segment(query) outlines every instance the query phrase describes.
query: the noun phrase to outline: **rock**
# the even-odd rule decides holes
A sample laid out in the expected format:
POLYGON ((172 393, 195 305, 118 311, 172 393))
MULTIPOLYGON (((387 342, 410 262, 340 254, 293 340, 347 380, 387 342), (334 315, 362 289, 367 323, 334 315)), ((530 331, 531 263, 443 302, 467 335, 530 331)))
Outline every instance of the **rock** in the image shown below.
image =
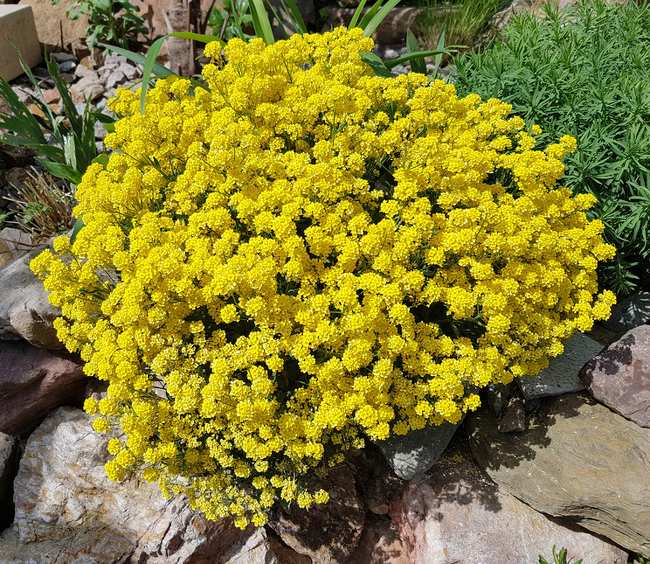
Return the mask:
POLYGON ((76 62, 77 60, 76 56, 72 53, 64 52, 54 52, 49 55, 58 63, 62 63, 70 61, 76 62))
POLYGON ((28 253, 32 248, 32 244, 31 237, 26 233, 17 229, 11 228, 5 228, 0 231, 0 269, 15 260, 28 253))
POLYGON ((480 465, 499 486, 535 509, 552 516, 572 518, 578 525, 603 536, 631 551, 650 557, 650 430, 642 428, 602 406, 578 395, 567 395, 548 401, 537 418, 531 421, 526 432, 514 434, 502 434, 497 431, 495 418, 485 409, 470 419, 470 443, 473 455, 480 465))
POLYGON ((17 468, 18 454, 16 440, 11 436, 0 432, 0 530, 9 525, 13 519, 13 482, 17 468))
POLYGON ((389 513, 391 500, 400 495, 404 487, 404 481, 395 476, 380 450, 369 445, 368 447, 359 452, 357 457, 351 459, 355 467, 354 473, 359 492, 367 509, 377 515, 385 515, 389 513))
POLYGON ((580 371, 586 363, 602 350, 602 345, 587 335, 581 333, 577 333, 566 341, 563 354, 551 360, 548 367, 540 372, 536 377, 528 377, 517 379, 526 400, 559 395, 584 390, 584 385, 579 376, 580 371))
POLYGON ((20 336, 35 346, 50 349, 58 349, 63 348, 57 337, 52 323, 59 313, 57 309, 49 303, 46 292, 41 282, 35 278, 29 267, 29 261, 43 249, 39 248, 16 260, 0 271, 0 339, 14 339, 20 336))
POLYGON ((19 434, 29 430, 52 410, 62 405, 79 403, 83 397, 86 382, 80 365, 68 359, 31 346, 26 343, 0 342, 0 432, 19 434))
POLYGON ((405 480, 410 480, 424 474, 443 453, 460 424, 445 423, 439 426, 427 428, 410 432, 403 436, 391 436, 388 440, 376 442, 378 446, 396 475, 405 480))
POLYGON ((75 67, 74 76, 77 78, 93 77, 99 80, 97 73, 91 68, 89 68, 83 64, 79 64, 75 67))
POLYGON ((126 77, 128 80, 132 80, 139 76, 140 73, 137 67, 132 65, 127 62, 123 62, 118 68, 126 77))
POLYGON ((350 564, 377 564, 381 563, 400 564, 413 564, 407 548, 402 540, 396 527, 389 518, 378 518, 374 517, 366 524, 357 549, 350 559, 350 564))
POLYGON ((209 522, 189 509, 186 500, 179 497, 167 502, 155 485, 135 479, 122 483, 111 482, 106 478, 103 465, 106 459, 106 440, 91 431, 89 417, 78 409, 60 408, 43 422, 28 439, 15 481, 15 519, 12 527, 0 536, 0 550, 5 562, 76 562, 104 564, 110 562, 142 562, 166 564, 197 562, 221 562, 227 552, 234 553, 237 546, 243 546, 253 531, 240 531, 227 521, 209 522))
POLYGON ((78 20, 72 20, 65 15, 69 7, 73 4, 73 0, 62 0, 55 5, 49 0, 20 0, 19 4, 31 6, 34 14, 36 29, 40 43, 50 46, 66 47, 75 41, 86 37, 88 28, 88 16, 82 15, 78 20))
POLYGON ((605 326, 609 329, 615 331, 626 331, 633 328, 650 322, 650 292, 642 291, 623 299, 613 306, 610 318, 605 322, 605 326))
POLYGON ((70 91, 71 96, 74 102, 77 103, 92 101, 99 97, 104 91, 104 87, 100 81, 97 74, 93 73, 83 77, 77 82, 71 86, 70 91))
POLYGON ((650 428, 650 325, 642 325, 629 331, 620 339, 587 363, 582 374, 585 385, 594 398, 616 412, 643 427, 650 428))
POLYGON ((41 52, 34 22, 34 14, 29 6, 4 5, 0 2, 0 77, 9 81, 23 74, 21 61, 29 67, 37 65, 41 60, 41 52))
POLYGON ((59 92, 57 88, 54 88, 43 91, 43 99, 47 104, 51 104, 60 101, 61 97, 59 92))
POLYGON ((120 68, 117 68, 113 70, 106 76, 105 83, 107 89, 113 88, 124 81, 127 78, 120 68))
POLYGON ((325 480, 330 499, 327 504, 313 506, 306 510, 293 505, 288 509, 279 508, 277 516, 270 524, 285 544, 298 553, 309 557, 318 564, 347 563, 358 545, 364 525, 365 513, 356 491, 354 474, 347 465, 341 465, 331 471, 325 480))
POLYGON ((288 547, 284 545, 271 533, 263 528, 254 531, 246 540, 243 545, 237 545, 220 560, 224 564, 311 564, 311 560, 307 557, 298 554, 288 547))
POLYGON ((526 412, 523 400, 521 398, 515 397, 510 400, 502 418, 498 424, 498 430, 503 433, 518 432, 526 430, 527 426, 526 412))
POLYGON ((490 481, 462 451, 456 451, 438 461, 427 481, 410 483, 399 501, 393 505, 391 512, 392 520, 408 552, 409 562, 416 564, 480 563, 485 564, 523 563, 530 564, 537 562, 539 554, 545 554, 554 546, 567 547, 570 557, 579 558, 590 564, 607 564, 628 562, 624 551, 585 532, 571 529, 535 511, 490 481))
POLYGON ((73 60, 68 60, 58 64, 60 72, 65 73, 73 72, 78 64, 73 60))
POLYGON ((491 384, 483 391, 484 399, 484 403, 489 406, 495 416, 500 417, 513 392, 513 388, 512 384, 491 384))

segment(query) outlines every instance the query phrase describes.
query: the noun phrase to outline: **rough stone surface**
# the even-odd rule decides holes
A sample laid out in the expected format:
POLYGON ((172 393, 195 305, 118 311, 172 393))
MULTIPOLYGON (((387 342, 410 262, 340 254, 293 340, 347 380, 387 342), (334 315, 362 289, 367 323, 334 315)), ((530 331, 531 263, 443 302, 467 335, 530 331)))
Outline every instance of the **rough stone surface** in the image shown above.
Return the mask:
POLYGON ((53 326, 53 321, 58 315, 58 310, 49 303, 46 292, 41 282, 35 278, 29 267, 29 261, 43 249, 37 249, 16 260, 0 271, 0 339, 13 339, 21 337, 36 346, 51 349, 58 349, 62 348, 53 326))
POLYGON ((584 334, 578 333, 567 340, 563 354, 551 360, 548 367, 537 376, 518 379, 522 392, 526 400, 559 395, 584 390, 584 385, 579 376, 580 371, 588 361, 601 351, 603 347, 599 342, 584 334))
POLYGON ((23 342, 0 342, 0 432, 11 433, 22 433, 28 431, 53 409, 62 405, 79 402, 83 396, 86 379, 83 374, 81 366, 72 361, 41 349, 35 348, 23 342))
POLYGON ((29 6, 4 5, 0 2, 0 76, 8 81, 24 73, 20 62, 20 58, 30 67, 34 66, 41 61, 41 52, 34 22, 34 16, 29 6))
POLYGON ((349 560, 350 564, 413 564, 407 549, 400 536, 397 528, 388 517, 371 517, 365 527, 356 551, 349 560))
POLYGON ((515 397, 510 400, 501 419, 498 424, 498 430, 504 433, 524 431, 527 427, 527 423, 526 412, 523 400, 521 398, 515 397))
POLYGON ((55 7, 50 0, 20 0, 19 4, 31 6, 34 14, 35 23, 39 41, 46 45, 52 46, 67 47, 75 41, 86 37, 88 26, 88 19, 85 15, 76 20, 71 20, 65 15, 73 0, 61 0, 55 7))
POLYGON ((11 263, 15 260, 28 253, 32 248, 31 238, 28 234, 13 228, 3 228, 0 232, 0 268, 1 268, 11 263))
POLYGON ((15 438, 9 435, 0 432, 0 530, 9 525, 13 517, 13 481, 15 474, 17 463, 17 444, 15 438))
POLYGON ((77 82, 70 87, 70 94, 74 103, 80 103, 97 99, 103 93, 105 89, 104 85, 93 75, 88 75, 83 77, 77 82))
POLYGON ((475 458, 497 484, 538 511, 557 517, 568 517, 584 528, 601 535, 629 550, 650 557, 650 430, 642 428, 605 407, 579 395, 567 395, 546 402, 536 419, 532 420, 527 431, 515 434, 502 434, 497 431, 494 417, 485 409, 470 419, 470 444, 475 458))
POLYGON ((613 306, 610 318, 605 322, 605 326, 609 329, 616 331, 626 331, 633 328, 650 322, 650 292, 642 291, 623 299, 613 306))
POLYGON ((354 474, 348 466, 343 465, 331 471, 326 480, 326 486, 330 494, 330 500, 327 504, 314 506, 306 510, 301 509, 293 504, 289 510, 279 509, 277 517, 271 522, 271 526, 285 543, 296 552, 309 557, 320 564, 339 563, 347 563, 358 545, 364 525, 365 513, 356 491, 354 474))
POLYGON ((582 374, 585 384, 594 398, 625 417, 644 427, 650 428, 650 325, 643 325, 629 331, 619 340, 611 345, 588 363, 582 374))
POLYGON ((405 480, 409 480, 422 475, 438 460, 447 447, 457 429, 459 424, 444 423, 443 425, 412 431, 403 436, 393 436, 386 440, 377 443, 396 475, 405 480))
POLYGON ((91 431, 89 418, 79 409, 59 408, 29 437, 15 482, 15 519, 12 527, 0 536, 0 553, 3 557, 2 562, 77 562, 81 563, 142 562, 166 564, 196 562, 221 562, 227 551, 232 553, 235 547, 244 544, 253 531, 241 532, 226 522, 210 523, 190 510, 183 499, 164 500, 156 485, 134 480, 119 484, 107 480, 102 466, 106 459, 105 439, 91 431))
POLYGON ((626 563, 627 557, 624 551, 583 531, 572 530, 540 514, 497 486, 479 470, 466 454, 457 451, 440 459, 426 481, 409 483, 398 503, 393 504, 391 515, 412 564, 436 564, 471 563, 492 564, 537 562, 539 554, 547 554, 554 545, 567 548, 571 557, 582 558, 584 563, 595 564, 626 563))

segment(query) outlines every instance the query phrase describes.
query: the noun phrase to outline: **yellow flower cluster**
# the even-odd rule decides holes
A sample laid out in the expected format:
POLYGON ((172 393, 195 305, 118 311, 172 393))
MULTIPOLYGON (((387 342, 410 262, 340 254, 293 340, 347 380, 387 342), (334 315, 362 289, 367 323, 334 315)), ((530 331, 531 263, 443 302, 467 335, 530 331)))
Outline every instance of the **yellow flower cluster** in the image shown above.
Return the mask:
POLYGON ((414 73, 392 78, 375 77, 360 56, 374 46, 360 31, 339 29, 329 33, 299 36, 267 46, 260 40, 208 44, 203 87, 178 78, 161 79, 147 95, 146 112, 139 112, 139 95, 122 89, 110 105, 121 117, 105 143, 114 150, 106 164, 92 164, 78 188, 76 215, 86 223, 73 242, 64 236, 31 263, 63 315, 56 323, 59 337, 85 360, 87 373, 110 383, 105 397, 86 401, 96 431, 112 433, 108 474, 119 481, 137 468, 169 494, 182 493, 211 520, 232 514, 239 526, 263 523, 270 508, 280 500, 306 507, 329 499, 314 479, 342 461, 346 451, 374 440, 459 418, 479 405, 478 388, 539 372, 575 330, 590 330, 594 319, 606 318, 614 298, 609 292, 597 296, 596 264, 615 252, 601 240, 602 223, 585 218, 594 198, 555 186, 563 173, 562 157, 576 145, 569 136, 541 151, 534 149, 536 134, 501 101, 456 96, 454 86, 414 73))

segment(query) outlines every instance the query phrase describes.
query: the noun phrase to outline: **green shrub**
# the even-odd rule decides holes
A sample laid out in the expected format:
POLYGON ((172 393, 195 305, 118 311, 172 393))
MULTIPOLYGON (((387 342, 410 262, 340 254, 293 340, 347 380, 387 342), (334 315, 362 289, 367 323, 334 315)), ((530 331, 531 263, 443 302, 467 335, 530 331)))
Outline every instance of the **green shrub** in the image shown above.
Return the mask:
POLYGON ((576 192, 592 192, 600 201, 593 214, 606 224, 606 237, 618 248, 617 258, 602 269, 603 284, 623 295, 649 283, 650 246, 650 6, 631 3, 625 6, 607 5, 601 0, 583 0, 575 7, 562 12, 547 5, 542 20, 526 14, 515 17, 505 30, 502 40, 483 52, 463 55, 457 59, 457 84, 461 93, 478 92, 483 98, 498 97, 511 103, 514 110, 527 120, 542 127, 543 133, 538 139, 540 146, 566 132, 578 138, 578 150, 567 161, 565 182, 576 192))

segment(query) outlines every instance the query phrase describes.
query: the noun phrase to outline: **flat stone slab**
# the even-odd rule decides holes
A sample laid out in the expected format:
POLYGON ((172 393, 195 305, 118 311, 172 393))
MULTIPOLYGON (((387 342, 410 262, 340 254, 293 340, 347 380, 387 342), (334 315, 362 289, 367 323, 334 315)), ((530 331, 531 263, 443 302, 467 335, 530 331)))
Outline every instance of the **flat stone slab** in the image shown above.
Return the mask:
POLYGON ((566 342, 563 354, 551 360, 548 367, 534 377, 528 377, 517 379, 526 401, 546 397, 550 397, 584 390, 585 386, 579 375, 584 365, 604 348, 599 342, 584 334, 578 332, 566 342))
POLYGON ((36 30, 32 8, 24 5, 8 5, 0 4, 0 76, 8 81, 21 75, 23 72, 18 54, 29 67, 34 66, 41 61, 41 52, 36 30))
POLYGON ((439 426, 426 428, 410 432, 402 436, 393 436, 384 441, 380 441, 376 443, 381 450, 390 466, 398 477, 408 480, 421 476, 432 467, 445 451, 460 424, 445 423, 439 426))

